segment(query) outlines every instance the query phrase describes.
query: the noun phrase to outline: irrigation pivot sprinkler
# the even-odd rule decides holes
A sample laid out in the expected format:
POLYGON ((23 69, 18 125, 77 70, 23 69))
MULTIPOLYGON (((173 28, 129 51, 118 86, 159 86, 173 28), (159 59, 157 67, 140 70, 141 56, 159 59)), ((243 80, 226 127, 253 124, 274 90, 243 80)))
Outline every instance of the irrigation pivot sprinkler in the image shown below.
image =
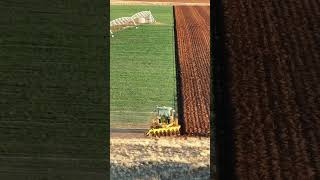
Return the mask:
POLYGON ((111 37, 114 37, 114 33, 130 27, 134 27, 137 29, 138 29, 138 25, 143 24, 149 24, 154 23, 156 22, 153 16, 152 15, 151 11, 142 11, 140 12, 139 12, 130 17, 123 17, 115 19, 111 21, 110 22, 110 31, 111 37))

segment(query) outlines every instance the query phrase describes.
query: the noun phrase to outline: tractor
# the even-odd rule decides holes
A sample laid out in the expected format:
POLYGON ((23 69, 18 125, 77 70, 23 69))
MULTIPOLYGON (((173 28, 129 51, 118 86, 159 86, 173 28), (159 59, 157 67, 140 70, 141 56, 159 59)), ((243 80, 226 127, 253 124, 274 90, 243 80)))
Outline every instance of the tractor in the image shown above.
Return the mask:
POLYGON ((180 135, 180 127, 178 120, 175 110, 171 107, 161 106, 162 107, 157 106, 153 112, 153 115, 150 129, 144 134, 147 136, 165 136, 176 135, 180 135))

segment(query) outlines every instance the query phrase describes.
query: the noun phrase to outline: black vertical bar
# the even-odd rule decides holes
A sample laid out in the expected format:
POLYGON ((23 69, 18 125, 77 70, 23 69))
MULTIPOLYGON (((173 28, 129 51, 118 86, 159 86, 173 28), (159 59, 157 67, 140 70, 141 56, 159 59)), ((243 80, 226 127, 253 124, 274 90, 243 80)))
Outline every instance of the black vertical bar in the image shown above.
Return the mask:
MULTIPOLYGON (((211 118, 211 127, 212 133, 211 137, 214 143, 211 143, 212 151, 215 150, 215 156, 211 156, 211 162, 216 162, 217 174, 217 179, 225 180, 226 179, 234 179, 234 155, 233 148, 232 125, 232 120, 230 114, 230 96, 228 90, 228 86, 231 82, 228 76, 229 67, 228 58, 228 52, 226 52, 225 44, 224 31, 224 22, 223 5, 223 1, 219 0, 212 2, 213 9, 211 19, 213 25, 211 33, 213 43, 211 43, 212 51, 212 62, 211 62, 213 70, 212 76, 213 86, 213 94, 212 98, 213 102, 211 107, 214 114, 214 120, 212 115, 211 118)), ((210 170, 213 172, 214 168, 210 170)))
POLYGON ((105 70, 106 68, 105 74, 106 80, 105 78, 106 88, 106 94, 107 100, 106 107, 107 117, 106 122, 107 120, 107 126, 106 128, 108 132, 107 133, 106 146, 106 153, 107 167, 106 165, 107 171, 107 179, 110 179, 110 134, 110 96, 111 98, 110 93, 110 1, 105 1, 106 3, 104 15, 106 20, 106 33, 105 37, 106 47, 105 52, 106 50, 105 70))

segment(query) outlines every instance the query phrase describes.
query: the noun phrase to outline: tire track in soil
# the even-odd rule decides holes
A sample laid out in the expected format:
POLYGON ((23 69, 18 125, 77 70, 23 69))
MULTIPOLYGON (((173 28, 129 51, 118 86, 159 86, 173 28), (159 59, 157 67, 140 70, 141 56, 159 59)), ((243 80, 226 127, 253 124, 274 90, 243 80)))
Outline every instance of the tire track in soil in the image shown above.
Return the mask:
POLYGON ((210 128, 210 75, 210 10, 209 6, 174 6, 175 16, 175 23, 178 51, 178 60, 179 70, 178 74, 180 81, 181 95, 180 104, 182 104, 182 120, 183 118, 182 133, 190 135, 208 135, 210 128))
MULTIPOLYGON (((228 121, 232 122, 231 130, 233 139, 233 153, 229 155, 235 157, 232 166, 234 170, 232 176, 241 179, 320 179, 320 153, 319 149, 320 133, 320 63, 319 59, 320 51, 320 21, 318 21, 320 4, 313 0, 292 1, 288 0, 280 1, 273 0, 269 1, 262 0, 254 1, 247 0, 239 1, 223 0, 224 35, 225 39, 224 44, 227 64, 229 82, 225 82, 228 86, 220 91, 228 92, 230 100, 228 109, 224 112, 231 112, 228 121)), ((231 175, 224 174, 225 178, 231 175)))

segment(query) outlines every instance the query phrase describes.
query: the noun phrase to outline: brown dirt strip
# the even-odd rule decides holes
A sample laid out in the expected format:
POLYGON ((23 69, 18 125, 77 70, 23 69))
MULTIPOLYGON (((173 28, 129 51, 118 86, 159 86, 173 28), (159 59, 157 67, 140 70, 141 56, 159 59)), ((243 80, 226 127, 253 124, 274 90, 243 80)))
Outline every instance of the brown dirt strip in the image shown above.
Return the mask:
POLYGON ((110 137, 113 138, 145 138, 147 137, 143 134, 149 129, 131 129, 115 128, 111 128, 110 131, 110 137))
POLYGON ((320 179, 320 105, 320 45, 319 22, 320 3, 314 0, 305 0, 295 1, 285 0, 281 1, 273 0, 269 1, 261 0, 250 1, 248 0, 242 1, 224 0, 223 4, 224 8, 224 44, 226 48, 224 52, 224 65, 226 70, 225 89, 220 89, 216 91, 229 93, 227 109, 222 115, 217 113, 218 121, 225 121, 225 132, 232 132, 232 140, 228 143, 233 145, 233 151, 225 155, 235 157, 232 166, 234 172, 233 177, 227 176, 223 178, 231 179, 235 176, 239 179, 320 179))
POLYGON ((182 121, 182 132, 187 134, 202 135, 207 135, 210 130, 210 121, 209 117, 210 105, 210 32, 210 10, 209 6, 174 6, 175 18, 175 23, 177 40, 178 58, 177 68, 178 70, 178 82, 180 89, 178 100, 180 105, 179 111, 184 113, 180 113, 182 121))

